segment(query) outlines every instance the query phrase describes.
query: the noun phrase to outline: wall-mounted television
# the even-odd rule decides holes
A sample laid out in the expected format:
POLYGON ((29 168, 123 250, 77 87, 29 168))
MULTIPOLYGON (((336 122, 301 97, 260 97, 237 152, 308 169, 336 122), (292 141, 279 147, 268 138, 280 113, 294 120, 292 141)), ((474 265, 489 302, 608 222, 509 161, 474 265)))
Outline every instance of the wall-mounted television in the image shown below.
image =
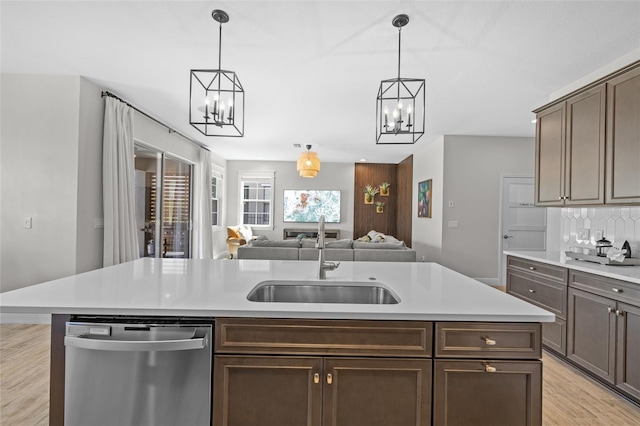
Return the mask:
POLYGON ((341 203, 340 198, 341 192, 338 190, 284 190, 284 222, 288 222, 309 223, 318 222, 321 215, 324 215, 326 223, 340 223, 340 211, 341 203))

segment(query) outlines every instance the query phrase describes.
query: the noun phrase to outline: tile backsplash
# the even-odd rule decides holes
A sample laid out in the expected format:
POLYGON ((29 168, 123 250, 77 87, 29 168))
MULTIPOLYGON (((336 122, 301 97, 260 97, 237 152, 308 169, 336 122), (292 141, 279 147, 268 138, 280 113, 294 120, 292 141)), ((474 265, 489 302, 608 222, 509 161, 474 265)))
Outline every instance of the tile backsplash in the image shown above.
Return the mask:
POLYGON ((568 250, 573 246, 589 247, 594 248, 597 234, 601 230, 605 238, 612 242, 614 247, 621 247, 625 240, 629 242, 633 257, 640 257, 640 207, 598 207, 596 208, 562 208, 561 213, 561 229, 562 235, 561 250, 568 250), (588 238, 586 238, 586 230, 588 230, 588 238))

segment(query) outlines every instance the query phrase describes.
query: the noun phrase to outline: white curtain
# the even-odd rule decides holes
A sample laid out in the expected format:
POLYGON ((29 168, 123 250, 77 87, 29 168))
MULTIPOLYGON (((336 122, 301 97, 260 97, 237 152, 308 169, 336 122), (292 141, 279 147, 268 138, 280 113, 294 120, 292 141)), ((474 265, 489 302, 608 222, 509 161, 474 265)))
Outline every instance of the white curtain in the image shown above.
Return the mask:
POLYGON ((196 208, 194 212, 196 226, 194 231, 194 249, 193 258, 198 259, 213 259, 212 224, 211 220, 212 212, 212 202, 211 183, 212 179, 211 166, 211 156, 209 151, 205 148, 201 148, 200 155, 200 169, 196 183, 197 190, 196 195, 196 208))
POLYGON ((133 116, 133 109, 124 103, 114 98, 106 96, 103 141, 103 193, 104 215, 104 245, 103 266, 110 266, 139 258, 135 216, 133 116))

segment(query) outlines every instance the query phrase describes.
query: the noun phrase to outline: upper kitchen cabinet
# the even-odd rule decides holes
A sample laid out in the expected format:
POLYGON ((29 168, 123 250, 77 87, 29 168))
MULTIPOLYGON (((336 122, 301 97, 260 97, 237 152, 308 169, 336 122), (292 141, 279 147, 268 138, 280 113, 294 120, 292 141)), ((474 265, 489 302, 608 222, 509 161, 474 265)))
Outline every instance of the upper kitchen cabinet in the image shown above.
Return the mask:
POLYGON ((631 65, 535 111, 537 115, 536 140, 536 173, 535 204, 541 206, 594 206, 606 204, 622 204, 631 205, 640 203, 640 61, 631 65))
POLYGON ((640 203, 640 66, 624 74, 610 80, 607 84, 607 121, 608 125, 607 134, 607 181, 606 204, 635 204, 640 203))
POLYGON ((536 205, 553 206, 600 204, 604 203, 605 161, 605 126, 606 86, 602 84, 540 111, 537 116, 536 153, 536 205))

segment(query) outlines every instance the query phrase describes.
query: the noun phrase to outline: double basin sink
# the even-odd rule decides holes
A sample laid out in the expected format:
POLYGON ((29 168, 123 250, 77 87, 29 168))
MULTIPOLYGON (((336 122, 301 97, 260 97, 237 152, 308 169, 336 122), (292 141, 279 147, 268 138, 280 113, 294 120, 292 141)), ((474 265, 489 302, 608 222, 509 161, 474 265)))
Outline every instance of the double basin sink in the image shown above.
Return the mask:
POLYGON ((250 301, 257 302, 313 303, 336 303, 359 304, 399 304, 399 297, 383 285, 377 283, 354 281, 331 281, 319 280, 313 281, 307 280, 303 281, 289 280, 267 280, 260 283, 253 288, 246 298, 250 301))

